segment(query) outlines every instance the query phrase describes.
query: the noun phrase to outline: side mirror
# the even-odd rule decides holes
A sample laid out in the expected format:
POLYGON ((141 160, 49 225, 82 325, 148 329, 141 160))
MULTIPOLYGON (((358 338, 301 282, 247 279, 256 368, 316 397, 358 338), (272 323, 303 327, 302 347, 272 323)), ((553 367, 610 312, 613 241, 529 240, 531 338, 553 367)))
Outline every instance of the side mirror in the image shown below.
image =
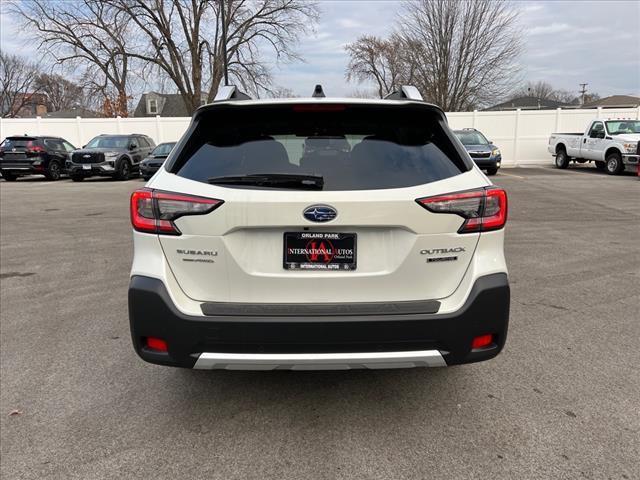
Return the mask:
POLYGON ((131 143, 129 146, 129 150, 134 150, 138 148, 138 145, 135 143, 131 143))
POLYGON ((85 149, 87 145, 86 144, 81 147, 83 149, 85 149))

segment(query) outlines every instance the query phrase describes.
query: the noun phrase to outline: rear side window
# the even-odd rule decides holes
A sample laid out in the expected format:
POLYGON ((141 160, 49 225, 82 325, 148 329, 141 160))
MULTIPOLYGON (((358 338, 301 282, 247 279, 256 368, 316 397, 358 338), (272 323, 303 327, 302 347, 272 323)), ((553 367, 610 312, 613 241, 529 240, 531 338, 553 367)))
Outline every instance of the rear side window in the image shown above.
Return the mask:
POLYGON ((63 151, 65 150, 63 146, 61 141, 57 139, 45 139, 44 142, 46 147, 51 150, 58 151, 63 151))
POLYGON ((436 112, 409 107, 334 105, 321 104, 215 109, 203 113, 190 139, 169 169, 180 176, 204 182, 213 177, 276 173, 319 175, 324 178, 324 190, 357 190, 398 188, 424 184, 454 176, 469 169, 446 133, 443 118, 436 112))

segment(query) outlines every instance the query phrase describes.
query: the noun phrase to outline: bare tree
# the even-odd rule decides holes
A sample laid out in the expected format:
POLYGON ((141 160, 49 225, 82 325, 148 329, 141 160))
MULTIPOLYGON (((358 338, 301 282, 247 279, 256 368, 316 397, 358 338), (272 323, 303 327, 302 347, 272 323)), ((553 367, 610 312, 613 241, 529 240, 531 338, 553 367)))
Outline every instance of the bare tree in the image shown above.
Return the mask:
POLYGON ((556 89, 553 94, 552 99, 559 102, 569 104, 573 104, 573 103, 577 104, 579 101, 576 93, 567 90, 561 89, 556 89))
POLYGON ((517 12, 508 1, 500 0, 479 0, 469 1, 447 0, 421 0, 405 3, 401 22, 396 27, 396 32, 387 40, 373 42, 360 40, 346 48, 352 58, 347 71, 347 78, 362 81, 369 80, 376 83, 380 92, 387 91, 401 83, 413 83, 422 93, 425 100, 435 103, 448 111, 467 110, 492 101, 505 95, 512 89, 517 70, 515 61, 520 51, 520 34, 517 28, 517 12))
POLYGON ((212 101, 223 78, 224 66, 223 30, 221 4, 225 9, 225 25, 227 33, 227 59, 229 73, 243 88, 253 92, 269 90, 271 83, 271 73, 263 57, 264 50, 268 49, 278 62, 298 59, 297 55, 293 49, 300 35, 314 23, 318 14, 316 4, 302 0, 227 0, 223 2, 211 0, 104 0, 125 15, 138 27, 137 43, 129 46, 128 55, 156 67, 172 80, 183 99, 188 111, 193 112, 204 100, 212 101))
POLYGON ((516 69, 515 62, 520 50, 520 35, 517 29, 517 13, 508 2, 501 0, 478 0, 461 2, 457 0, 421 0, 416 3, 405 3, 406 20, 398 29, 406 42, 415 48, 411 50, 416 68, 417 85, 423 92, 426 98, 448 111, 467 110, 500 97, 510 90, 516 69))
POLYGON ((362 89, 356 88, 350 92, 348 96, 352 98, 371 99, 379 98, 380 96, 378 90, 370 89, 362 89))
MULTIPOLYGON (((530 81, 512 92, 511 97, 512 98, 523 96, 530 96, 538 98, 542 100, 550 100, 570 104, 577 104, 581 101, 578 96, 578 92, 574 92, 563 89, 557 89, 547 82, 543 81, 530 81)), ((585 95, 585 102, 592 101, 599 99, 601 97, 596 93, 585 95)))
POLYGON ((47 99, 47 109, 50 111, 56 111, 74 108, 75 107, 86 107, 85 97, 85 93, 82 86, 70 81, 59 75, 55 74, 46 74, 44 73, 37 76, 34 83, 39 91, 46 95, 47 99))
POLYGON ((376 86, 378 95, 382 97, 395 89, 402 83, 410 83, 407 77, 407 60, 402 56, 403 48, 403 42, 399 37, 393 36, 389 39, 384 39, 374 36, 363 35, 352 44, 348 44, 345 48, 350 57, 346 72, 347 81, 355 80, 360 83, 372 80, 376 86))
POLYGON ((72 65, 87 83, 89 90, 103 98, 103 103, 110 113, 126 116, 128 112, 130 61, 126 46, 128 33, 129 17, 100 0, 69 0, 63 1, 31 0, 27 2, 14 2, 10 9, 22 18, 26 27, 37 35, 40 40, 39 47, 54 58, 56 65, 72 65))
POLYGON ((558 91, 550 84, 544 81, 538 81, 536 82, 530 81, 512 93, 513 96, 529 96, 538 98, 542 100, 555 100, 558 91))
POLYGON ((38 93, 35 81, 38 71, 37 66, 17 56, 8 54, 0 50, 0 117, 14 117, 19 114, 20 110, 30 102, 34 94, 38 93))
POLYGON ((279 86, 275 86, 277 87, 270 88, 267 93, 267 97, 272 98, 295 98, 300 96, 296 95, 292 89, 285 87, 279 86))

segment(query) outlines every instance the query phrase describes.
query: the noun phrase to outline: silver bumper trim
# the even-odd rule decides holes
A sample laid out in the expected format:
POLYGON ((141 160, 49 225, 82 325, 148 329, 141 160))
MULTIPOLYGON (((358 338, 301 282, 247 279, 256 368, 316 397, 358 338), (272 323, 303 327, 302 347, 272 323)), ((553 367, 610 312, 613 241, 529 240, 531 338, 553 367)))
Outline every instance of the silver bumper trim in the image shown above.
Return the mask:
POLYGON ((402 368, 423 367, 444 367, 446 363, 440 351, 436 350, 418 351, 353 353, 274 354, 251 354, 217 353, 205 352, 200 355, 193 368, 198 369, 254 370, 333 370, 366 369, 402 368))

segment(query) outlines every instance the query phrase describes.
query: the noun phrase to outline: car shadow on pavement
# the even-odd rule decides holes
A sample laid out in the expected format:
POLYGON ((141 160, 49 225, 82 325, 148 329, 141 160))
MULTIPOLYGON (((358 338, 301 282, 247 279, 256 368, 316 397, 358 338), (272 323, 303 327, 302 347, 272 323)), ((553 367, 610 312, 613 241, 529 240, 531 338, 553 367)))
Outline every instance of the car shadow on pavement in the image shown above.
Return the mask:
POLYGON ((272 372, 242 372, 181 370, 176 373, 174 386, 180 390, 179 401, 172 394, 163 400, 172 402, 170 409, 178 414, 181 424, 186 428, 210 424, 211 428, 223 418, 250 419, 258 410, 262 421, 278 422, 284 416, 296 419, 296 424, 314 423, 318 418, 336 428, 342 428, 345 421, 364 416, 375 422, 393 421, 399 417, 412 416, 430 409, 447 409, 454 412, 466 395, 464 386, 472 375, 472 369, 460 367, 428 368, 315 372, 276 371, 272 372))
MULTIPOLYGON (((604 176, 607 177, 616 177, 612 175, 608 175, 605 171, 598 170, 596 167, 583 166, 571 166, 565 170, 566 172, 587 174, 604 176)), ((633 177, 637 176, 637 173, 628 171, 625 171, 615 176, 622 177, 633 177)))

